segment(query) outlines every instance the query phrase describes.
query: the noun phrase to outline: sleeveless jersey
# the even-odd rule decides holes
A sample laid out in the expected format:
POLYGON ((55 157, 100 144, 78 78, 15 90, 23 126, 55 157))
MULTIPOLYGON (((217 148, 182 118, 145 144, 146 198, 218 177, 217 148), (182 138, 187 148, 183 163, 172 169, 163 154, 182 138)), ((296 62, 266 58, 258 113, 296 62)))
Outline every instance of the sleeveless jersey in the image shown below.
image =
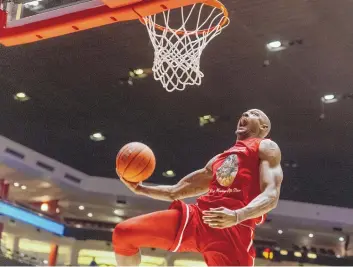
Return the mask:
MULTIPOLYGON (((248 204, 261 193, 260 187, 259 174, 260 159, 259 158, 259 145, 263 139, 255 138, 250 138, 245 140, 237 141, 235 145, 218 156, 216 158, 212 166, 213 178, 210 184, 208 193, 202 196, 197 199, 197 206, 202 210, 207 210, 211 208, 224 207, 234 210, 242 208, 248 204)), ((253 219, 242 222, 244 224, 254 228, 256 224, 263 223, 263 215, 261 218, 253 219)))

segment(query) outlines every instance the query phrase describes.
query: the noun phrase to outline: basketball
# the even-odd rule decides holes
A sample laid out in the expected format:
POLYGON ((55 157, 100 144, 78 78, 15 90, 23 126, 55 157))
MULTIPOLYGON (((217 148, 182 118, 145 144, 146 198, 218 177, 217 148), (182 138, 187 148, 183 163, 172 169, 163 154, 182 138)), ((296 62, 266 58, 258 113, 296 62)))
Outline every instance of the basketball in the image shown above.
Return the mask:
POLYGON ((137 142, 133 142, 127 144, 121 148, 117 155, 116 160, 116 171, 119 176, 130 182, 139 182, 143 181, 147 179, 151 176, 154 171, 156 163, 154 154, 152 150, 146 145, 142 143, 137 142))

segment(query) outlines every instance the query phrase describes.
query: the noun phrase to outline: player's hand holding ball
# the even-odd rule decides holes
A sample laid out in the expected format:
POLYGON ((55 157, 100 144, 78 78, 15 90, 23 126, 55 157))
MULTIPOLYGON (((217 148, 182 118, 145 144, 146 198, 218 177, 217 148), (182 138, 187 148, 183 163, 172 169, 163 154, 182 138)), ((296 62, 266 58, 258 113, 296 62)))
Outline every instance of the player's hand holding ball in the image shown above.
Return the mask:
POLYGON ((132 142, 122 147, 118 153, 116 159, 116 172, 122 182, 134 193, 138 194, 141 182, 147 179, 151 176, 154 171, 156 163, 155 157, 153 152, 147 145, 137 142, 132 142))

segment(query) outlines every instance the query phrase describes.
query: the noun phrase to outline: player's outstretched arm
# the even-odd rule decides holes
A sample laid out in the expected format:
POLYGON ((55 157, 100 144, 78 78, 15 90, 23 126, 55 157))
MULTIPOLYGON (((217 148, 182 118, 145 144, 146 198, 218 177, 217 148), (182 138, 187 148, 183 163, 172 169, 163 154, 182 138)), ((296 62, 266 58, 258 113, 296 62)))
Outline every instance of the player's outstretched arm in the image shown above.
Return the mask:
POLYGON ((212 179, 212 164, 216 157, 210 160, 204 168, 200 169, 189 174, 182 179, 176 184, 171 186, 145 186, 140 183, 136 184, 128 182, 122 179, 121 180, 130 190, 137 194, 144 195, 156 199, 166 201, 172 201, 174 200, 197 196, 206 193, 208 190, 209 185, 212 179))
POLYGON ((283 177, 282 169, 280 164, 281 160, 281 153, 277 144, 270 140, 265 140, 260 143, 259 156, 261 161, 260 166, 260 185, 262 193, 260 194, 247 205, 243 208, 235 211, 222 207, 212 209, 203 212, 203 219, 210 227, 217 228, 227 228, 246 220, 260 217, 276 207, 280 196, 280 189, 283 177))

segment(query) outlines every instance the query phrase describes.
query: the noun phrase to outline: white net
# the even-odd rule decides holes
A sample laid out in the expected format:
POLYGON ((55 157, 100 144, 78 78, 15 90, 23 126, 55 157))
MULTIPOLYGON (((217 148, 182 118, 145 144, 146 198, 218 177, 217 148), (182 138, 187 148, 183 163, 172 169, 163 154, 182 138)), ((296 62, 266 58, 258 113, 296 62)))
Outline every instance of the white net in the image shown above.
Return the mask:
POLYGON ((153 68, 154 78, 160 81, 165 89, 170 92, 176 90, 183 91, 187 85, 200 85, 204 75, 200 68, 200 60, 203 50, 211 40, 221 33, 222 29, 229 24, 228 17, 218 8, 202 4, 194 4, 194 5, 173 10, 168 10, 161 13, 145 17, 143 19, 146 26, 152 43, 154 48, 154 59, 153 68), (175 28, 173 24, 178 24, 175 28))

